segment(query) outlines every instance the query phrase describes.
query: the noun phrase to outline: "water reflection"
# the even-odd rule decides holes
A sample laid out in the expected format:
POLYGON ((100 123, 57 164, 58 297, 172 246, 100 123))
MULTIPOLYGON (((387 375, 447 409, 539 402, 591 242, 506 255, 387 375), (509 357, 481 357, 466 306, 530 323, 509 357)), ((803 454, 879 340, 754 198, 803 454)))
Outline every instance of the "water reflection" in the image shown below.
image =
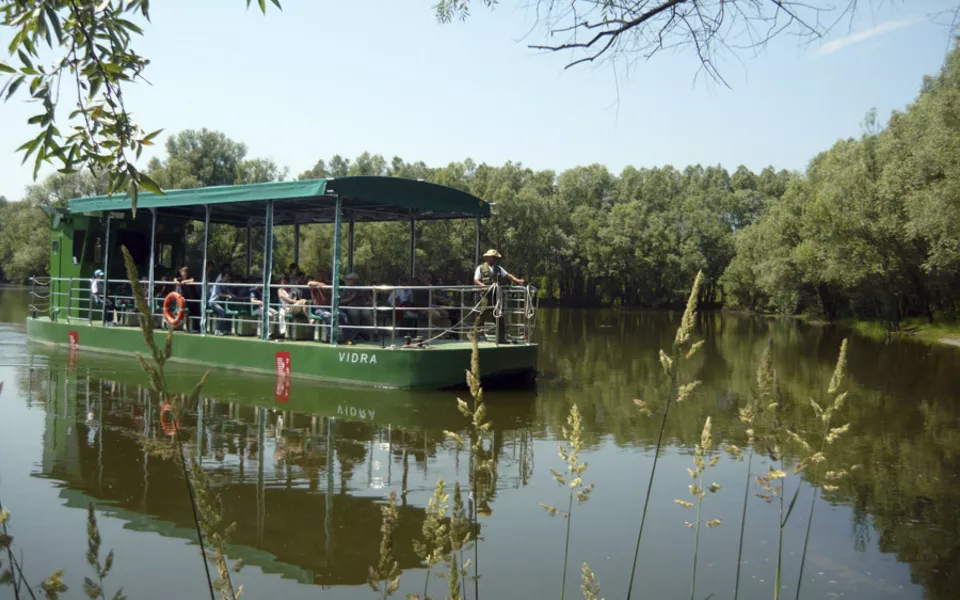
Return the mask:
MULTIPOLYGON (((405 394, 337 389, 326 399, 300 388, 287 406, 257 402, 257 386, 270 386, 269 379, 245 381, 248 401, 222 401, 205 394, 180 424, 187 452, 201 457, 223 499, 224 520, 238 522, 230 557, 303 582, 325 585, 364 585, 369 565, 376 563, 379 549, 380 503, 386 488, 398 489, 400 516, 395 553, 402 570, 419 567, 411 542, 419 536, 424 510, 408 503, 412 472, 417 481, 431 476, 430 466, 440 455, 447 458, 454 476, 463 475, 468 458, 443 445, 442 429, 460 429, 463 420, 449 402, 405 398, 405 394), (400 412, 415 405, 432 426, 428 429, 404 427, 400 412)), ((178 463, 149 454, 144 448, 143 439, 171 443, 160 408, 134 379, 122 381, 98 379, 89 374, 95 370, 84 355, 74 370, 48 370, 44 381, 38 381, 39 370, 32 373, 26 401, 43 406, 46 416, 41 467, 37 474, 64 483, 61 495, 68 506, 83 508, 90 499, 129 521, 129 528, 194 540, 193 519, 178 463)), ((521 485, 532 475, 530 432, 522 427, 494 434, 493 454, 502 471, 498 486, 505 488, 521 485)), ((493 415, 520 425, 532 419, 531 404, 493 407, 493 415)), ((92 356, 93 366, 102 358, 92 356)))

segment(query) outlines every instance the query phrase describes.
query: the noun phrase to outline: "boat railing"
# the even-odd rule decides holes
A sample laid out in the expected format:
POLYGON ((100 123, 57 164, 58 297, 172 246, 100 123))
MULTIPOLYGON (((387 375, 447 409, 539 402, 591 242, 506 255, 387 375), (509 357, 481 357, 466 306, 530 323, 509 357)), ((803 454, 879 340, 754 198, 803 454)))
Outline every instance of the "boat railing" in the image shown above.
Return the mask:
MULTIPOLYGON (((538 294, 534 286, 495 285, 485 287, 470 285, 395 285, 340 286, 339 318, 336 329, 340 342, 378 342, 385 346, 425 344, 440 340, 469 340, 476 325, 482 335, 499 343, 529 343, 535 326, 538 294)), ((262 283, 252 282, 207 283, 206 294, 202 282, 180 283, 170 280, 156 280, 151 294, 148 281, 142 279, 141 283, 157 328, 166 328, 172 325, 164 316, 165 302, 174 327, 195 332, 229 334, 327 342, 334 336, 332 286, 328 284, 286 285, 269 285, 267 336, 262 331, 262 283), (171 292, 178 292, 183 300, 182 312, 178 303, 166 299, 171 292)), ((129 281, 124 279, 96 280, 97 294, 93 293, 96 281, 86 278, 52 278, 32 278, 31 315, 101 323, 106 326, 138 326, 140 317, 129 281)))

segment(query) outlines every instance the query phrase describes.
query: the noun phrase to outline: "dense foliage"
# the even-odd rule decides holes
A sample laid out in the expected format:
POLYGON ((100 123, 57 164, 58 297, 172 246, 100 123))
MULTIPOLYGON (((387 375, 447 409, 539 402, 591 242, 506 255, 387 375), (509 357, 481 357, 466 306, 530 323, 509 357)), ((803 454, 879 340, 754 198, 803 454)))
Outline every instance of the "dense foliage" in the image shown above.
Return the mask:
MULTIPOLYGON (((907 316, 957 315, 960 286, 960 168, 960 53, 953 51, 939 76, 927 79, 916 102, 894 116, 882 131, 874 115, 868 115, 861 138, 843 140, 814 159, 804 174, 766 169, 757 174, 742 166, 731 173, 720 167, 625 169, 617 175, 596 163, 560 172, 532 170, 514 162, 496 167, 467 160, 439 167, 366 153, 352 160, 337 155, 300 174, 300 178, 353 175, 381 175, 419 178, 465 189, 494 203, 494 216, 483 228, 482 245, 500 249, 510 270, 539 284, 545 297, 570 305, 616 304, 655 307, 679 304, 698 269, 705 272, 702 301, 763 311, 885 319, 894 325, 907 316)), ((284 179, 287 172, 269 160, 247 158, 247 147, 215 131, 184 131, 167 141, 167 158, 150 162, 148 173, 166 189, 284 179)), ((43 229, 42 205, 61 205, 68 197, 103 191, 107 182, 84 175, 58 175, 29 188, 24 203, 0 204, 0 263, 12 280, 45 270, 46 249, 31 243, 43 229)), ((474 255, 473 222, 443 222, 417 224, 417 271, 429 271, 448 281, 468 281, 474 255)), ((400 223, 358 225, 354 265, 365 281, 393 282, 408 266, 408 225, 400 223)), ((300 258, 305 270, 329 266, 332 261, 332 227, 318 225, 301 228, 300 258)), ((218 225, 211 233, 212 260, 246 267, 246 232, 218 225)), ((278 234, 275 266, 293 260, 293 231, 284 227, 278 234)), ((190 226, 191 264, 198 267, 203 224, 190 226)), ((253 232, 254 265, 260 265, 262 234, 253 232)))
POLYGON ((907 316, 921 315, 933 319, 937 311, 955 317, 960 307, 960 168, 960 52, 953 50, 938 77, 925 79, 920 97, 903 112, 894 113, 886 129, 878 130, 874 115, 868 115, 861 139, 842 140, 812 161, 805 176, 791 181, 783 195, 768 205, 762 217, 735 236, 736 254, 721 281, 734 302, 751 309, 819 313, 831 318, 842 315, 884 319, 894 325, 907 316))

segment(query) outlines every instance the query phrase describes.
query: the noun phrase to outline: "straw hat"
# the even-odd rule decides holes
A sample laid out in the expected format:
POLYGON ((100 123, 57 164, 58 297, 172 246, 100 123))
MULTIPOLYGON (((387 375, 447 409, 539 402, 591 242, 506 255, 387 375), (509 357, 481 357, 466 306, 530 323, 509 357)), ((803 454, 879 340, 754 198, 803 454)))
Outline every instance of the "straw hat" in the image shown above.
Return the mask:
POLYGON ((494 249, 491 249, 486 252, 483 255, 484 258, 490 257, 494 257, 499 259, 503 257, 502 256, 498 251, 494 249))

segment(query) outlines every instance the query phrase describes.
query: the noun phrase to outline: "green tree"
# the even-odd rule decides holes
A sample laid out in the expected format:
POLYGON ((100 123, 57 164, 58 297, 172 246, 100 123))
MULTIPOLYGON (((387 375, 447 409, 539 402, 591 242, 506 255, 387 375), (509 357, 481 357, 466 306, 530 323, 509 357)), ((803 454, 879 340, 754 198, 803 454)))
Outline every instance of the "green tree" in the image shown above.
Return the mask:
MULTIPOLYGON (((0 25, 9 29, 12 37, 8 50, 16 59, 14 66, 0 61, 0 73, 5 81, 0 94, 7 101, 18 92, 27 94, 40 110, 27 121, 36 127, 37 135, 19 148, 24 154, 24 161, 33 157, 34 179, 43 163, 57 164, 61 173, 70 174, 86 168, 106 174, 110 191, 131 191, 135 202, 137 189, 159 191, 158 185, 134 165, 145 146, 149 146, 160 131, 146 132, 132 118, 124 97, 124 89, 142 77, 149 61, 134 49, 133 40, 144 32, 140 26, 149 19, 149 0, 0 0, 0 25), (64 97, 73 109, 66 118, 58 120, 58 109, 64 97), (72 90, 61 95, 61 83, 67 82, 63 90, 72 90)), ((260 11, 266 12, 266 0, 258 0, 260 11)), ((279 0, 270 1, 279 8, 279 0)))

